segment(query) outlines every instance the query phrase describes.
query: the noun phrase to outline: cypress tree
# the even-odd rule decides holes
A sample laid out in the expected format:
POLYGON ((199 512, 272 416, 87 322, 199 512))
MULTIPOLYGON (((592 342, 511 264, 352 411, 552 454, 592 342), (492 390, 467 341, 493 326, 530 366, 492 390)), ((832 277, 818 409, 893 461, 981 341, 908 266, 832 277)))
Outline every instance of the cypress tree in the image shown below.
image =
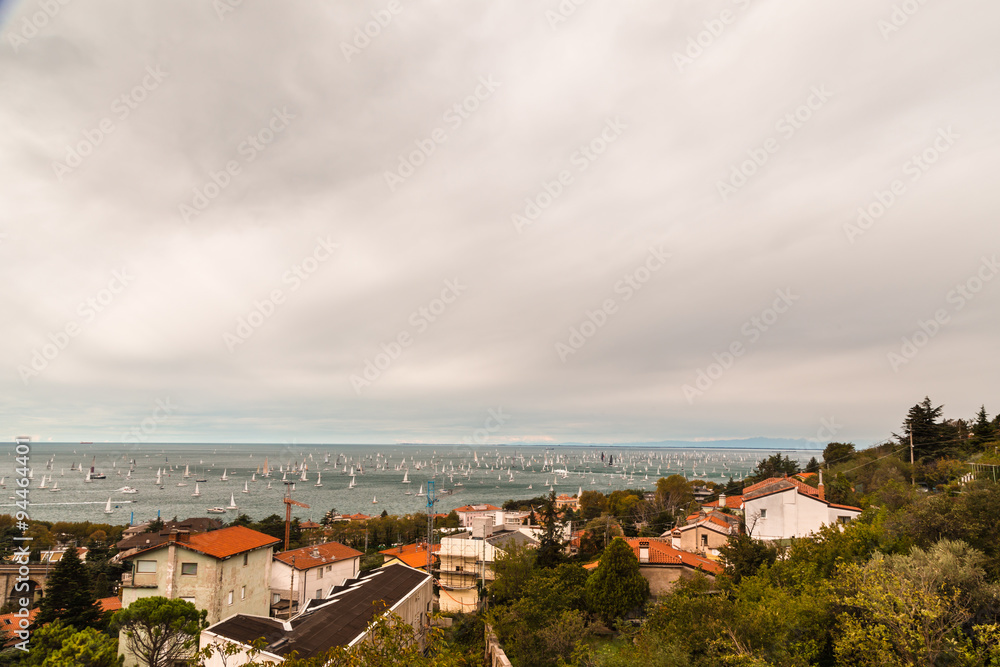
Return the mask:
POLYGON ((645 601, 649 593, 649 584, 641 574, 638 560, 631 546, 622 538, 615 538, 601 557, 599 567, 586 581, 586 598, 588 607, 609 625, 645 601))

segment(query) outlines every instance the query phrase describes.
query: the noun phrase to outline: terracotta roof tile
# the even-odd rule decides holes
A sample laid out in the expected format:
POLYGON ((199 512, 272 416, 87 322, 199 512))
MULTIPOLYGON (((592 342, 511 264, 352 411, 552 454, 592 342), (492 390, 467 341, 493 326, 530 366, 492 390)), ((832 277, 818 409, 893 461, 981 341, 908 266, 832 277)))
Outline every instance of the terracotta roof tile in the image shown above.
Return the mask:
POLYGON ((122 610, 122 604, 121 599, 116 596, 102 598, 98 600, 103 612, 122 610))
POLYGON ((351 558, 363 556, 361 552, 336 542, 330 542, 323 544, 304 547, 275 554, 274 558, 288 565, 292 565, 294 558, 294 567, 298 570, 303 570, 351 558))
POLYGON ((482 504, 480 505, 467 505, 455 509, 456 513, 462 513, 486 511, 499 511, 501 508, 488 504, 482 504))
POLYGON ((649 563, 658 564, 674 564, 683 565, 695 569, 701 569, 714 575, 721 574, 723 570, 722 566, 715 562, 703 557, 677 549, 662 541, 652 538, 631 538, 626 540, 632 548, 637 558, 639 558, 640 541, 649 543, 649 563))

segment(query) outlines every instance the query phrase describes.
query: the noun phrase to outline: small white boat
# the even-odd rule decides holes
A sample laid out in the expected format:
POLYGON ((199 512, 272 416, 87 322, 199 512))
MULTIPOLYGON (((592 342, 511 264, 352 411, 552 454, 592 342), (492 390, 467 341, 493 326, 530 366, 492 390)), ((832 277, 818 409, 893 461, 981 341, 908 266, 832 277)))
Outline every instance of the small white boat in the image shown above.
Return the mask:
POLYGON ((267 489, 271 489, 272 488, 271 484, 272 484, 271 480, 269 478, 268 482, 267 489))
POLYGON ((184 482, 180 482, 176 485, 179 487, 184 487, 188 486, 188 483, 184 482))
POLYGON ((425 497, 426 495, 424 491, 424 487, 422 483, 419 490, 419 492, 415 495, 418 497, 425 497))
POLYGON ((111 498, 109 497, 106 504, 104 511, 105 514, 110 514, 113 512, 111 504, 111 498))
POLYGON ((196 481, 196 487, 195 491, 191 495, 194 497, 200 497, 200 492, 199 485, 196 481))
POLYGON ((234 493, 231 493, 231 497, 229 507, 228 505, 226 509, 238 509, 238 508, 235 503, 234 493))
POLYGON ((314 485, 314 487, 322 487, 323 485, 321 481, 321 472, 317 472, 317 481, 314 485))
POLYGON ((404 477, 402 481, 403 484, 409 484, 411 483, 409 479, 408 478, 408 471, 404 472, 404 477))
POLYGON ((249 482, 245 481, 244 490, 243 488, 242 493, 249 493, 248 487, 248 483, 249 482))
POLYGON ((129 494, 134 494, 138 493, 138 490, 134 488, 129 486, 125 486, 119 490, 120 493, 129 494))
POLYGON ((225 470, 224 468, 224 472, 220 479, 220 481, 228 481, 227 471, 227 467, 225 470))
POLYGON ((206 509, 207 513, 219 514, 226 513, 226 509, 222 507, 212 507, 214 508, 210 508, 206 509))
POLYGON ((352 475, 351 481, 349 484, 348 489, 354 489, 356 486, 355 478, 352 475))
POLYGON ((56 481, 54 485, 51 489, 48 490, 51 492, 61 492, 62 490, 58 488, 58 481, 56 481))
POLYGON ((377 504, 377 496, 373 496, 372 504, 377 504))

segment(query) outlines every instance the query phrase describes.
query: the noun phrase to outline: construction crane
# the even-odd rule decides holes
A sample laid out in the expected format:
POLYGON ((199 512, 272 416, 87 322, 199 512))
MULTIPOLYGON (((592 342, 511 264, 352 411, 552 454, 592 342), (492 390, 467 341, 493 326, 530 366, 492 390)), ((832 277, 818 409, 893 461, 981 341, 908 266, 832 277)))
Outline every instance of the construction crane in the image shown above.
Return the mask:
POLYGON ((291 509, 292 505, 308 509, 310 506, 304 503, 291 499, 290 494, 290 488, 286 486, 285 494, 283 501, 286 507, 284 551, 288 551, 289 547, 290 533, 291 509))

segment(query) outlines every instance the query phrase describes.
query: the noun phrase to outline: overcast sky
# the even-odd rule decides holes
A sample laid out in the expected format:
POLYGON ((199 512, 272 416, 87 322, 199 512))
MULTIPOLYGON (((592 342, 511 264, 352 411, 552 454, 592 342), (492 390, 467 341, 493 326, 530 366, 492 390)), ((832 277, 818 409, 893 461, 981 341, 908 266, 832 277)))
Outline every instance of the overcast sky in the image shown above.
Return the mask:
POLYGON ((919 3, 915 0, 745 0, 630 2, 260 2, 25 2, 0 4, 0 278, 1 436, 118 442, 137 432, 149 441, 454 442, 488 434, 488 442, 612 442, 764 436, 871 442, 898 430, 907 408, 928 395, 953 418, 1000 410, 998 387, 1000 113, 1000 4, 986 0, 919 3))

